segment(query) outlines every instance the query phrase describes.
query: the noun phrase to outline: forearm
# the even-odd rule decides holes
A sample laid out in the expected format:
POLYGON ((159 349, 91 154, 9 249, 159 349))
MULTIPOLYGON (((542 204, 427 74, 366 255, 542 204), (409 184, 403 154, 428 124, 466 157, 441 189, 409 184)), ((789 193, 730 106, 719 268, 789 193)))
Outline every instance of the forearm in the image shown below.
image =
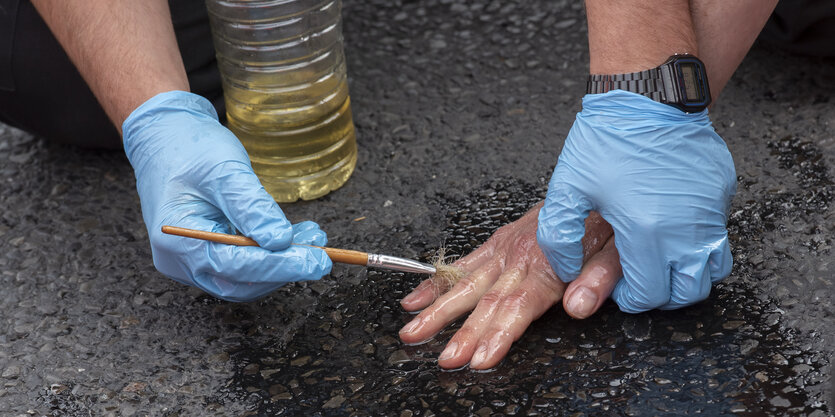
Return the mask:
POLYGON ((174 33, 167 0, 60 0, 31 0, 94 93, 111 120, 121 132, 121 124, 133 110, 148 99, 159 93, 174 90, 189 90, 188 81, 174 33))
POLYGON ((693 24, 700 50, 699 58, 705 63, 712 95, 715 100, 745 56, 777 4, 777 0, 691 0, 691 7, 693 24))
POLYGON ((776 5, 777 0, 745 0, 729 2, 722 0, 693 0, 631 1, 586 0, 589 32, 590 72, 594 74, 615 74, 641 71, 658 66, 674 53, 688 53, 698 56, 705 64, 714 102, 748 51, 776 5))
POLYGON ((688 53, 698 56, 699 52, 688 0, 586 0, 589 38, 590 70, 591 74, 614 74, 636 72, 656 67, 672 55, 678 53, 688 53))

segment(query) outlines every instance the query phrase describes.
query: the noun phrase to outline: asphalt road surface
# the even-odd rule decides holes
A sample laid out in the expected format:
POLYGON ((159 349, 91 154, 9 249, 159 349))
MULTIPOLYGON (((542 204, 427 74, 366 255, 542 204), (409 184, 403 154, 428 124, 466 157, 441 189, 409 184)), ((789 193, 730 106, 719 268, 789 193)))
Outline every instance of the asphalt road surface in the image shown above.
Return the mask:
MULTIPOLYGON (((702 303, 684 310, 627 315, 608 302, 591 320, 573 321, 557 306, 533 325, 494 371, 441 371, 434 361, 455 327, 421 346, 403 346, 396 332, 409 318, 397 302, 421 277, 340 266, 321 281, 287 286, 261 301, 244 304, 224 303, 167 279, 154 270, 131 169, 124 155, 56 145, 0 125, 0 414, 68 416, 145 415, 465 415, 684 415, 832 415, 833 408, 832 360, 835 349, 835 255, 832 248, 835 231, 835 60, 793 56, 757 43, 712 110, 712 120, 734 155, 740 185, 729 223, 735 258, 734 272, 702 303)), ((283 206, 292 220, 315 219, 329 234, 331 245, 424 259, 444 242, 458 255, 473 249, 498 227, 518 217, 543 197, 546 183, 583 96, 588 58, 582 2, 559 1, 344 0, 344 24, 351 93, 359 146, 358 168, 345 187, 319 200, 283 206)))

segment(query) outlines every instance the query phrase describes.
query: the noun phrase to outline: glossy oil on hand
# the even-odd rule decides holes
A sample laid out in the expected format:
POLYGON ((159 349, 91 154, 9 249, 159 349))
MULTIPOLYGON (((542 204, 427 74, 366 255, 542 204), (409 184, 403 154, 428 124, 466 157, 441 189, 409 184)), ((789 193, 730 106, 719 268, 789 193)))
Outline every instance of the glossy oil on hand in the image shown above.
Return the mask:
MULTIPOLYGON (((537 206, 521 219, 501 228, 483 245, 454 264, 464 272, 464 278, 453 285, 444 288, 431 279, 425 281, 401 302, 404 308, 410 310, 427 307, 400 331, 400 337, 406 344, 428 340, 461 315, 472 311, 463 326, 453 338, 438 365, 446 368, 458 368, 468 363, 473 356, 481 338, 496 318, 505 299, 528 277, 528 267, 537 268, 533 263, 532 251, 536 246, 535 235, 537 206)), ((472 364, 473 368, 483 369, 483 365, 491 366, 498 350, 494 347, 488 350, 482 349, 472 364)), ((540 263, 539 267, 550 270, 546 263, 540 263)), ((501 345, 509 345, 511 340, 501 345)))
POLYGON ((267 191, 279 202, 316 199, 343 185, 351 175, 356 164, 357 150, 348 89, 341 29, 341 1, 300 0, 286 1, 255 7, 244 1, 226 1, 208 0, 218 64, 222 74, 229 129, 235 133, 249 153, 253 168, 267 191))
MULTIPOLYGON (((509 351, 512 344, 522 336, 530 324, 562 299, 567 286, 555 275, 535 240, 540 203, 536 205, 521 218, 498 229, 486 243, 453 264, 463 272, 463 279, 457 282, 439 282, 431 278, 423 282, 400 303, 407 310, 426 308, 400 331, 400 337, 407 344, 426 343, 459 317, 471 311, 461 328, 456 331, 438 358, 438 365, 447 369, 458 369, 468 365, 471 370, 485 371, 497 366, 509 351)), ((619 275, 617 254, 614 249, 611 226, 595 212, 586 220, 587 234, 583 239, 584 257, 589 259, 589 267, 575 283, 595 296, 588 309, 591 315, 610 294, 619 275), (611 250, 602 250, 606 243, 611 250)))

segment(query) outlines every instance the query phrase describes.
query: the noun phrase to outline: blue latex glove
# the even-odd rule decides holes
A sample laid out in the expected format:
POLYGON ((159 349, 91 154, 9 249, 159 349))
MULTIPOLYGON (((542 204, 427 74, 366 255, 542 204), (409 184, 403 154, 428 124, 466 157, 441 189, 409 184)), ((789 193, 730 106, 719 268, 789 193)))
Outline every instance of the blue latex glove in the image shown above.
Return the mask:
POLYGON ((155 267, 164 274, 181 283, 196 286, 219 298, 231 301, 247 301, 263 296, 288 282, 318 279, 331 271, 332 263, 323 250, 290 243, 326 245, 326 234, 313 221, 291 225, 272 197, 266 192, 253 172, 247 153, 233 133, 219 123, 216 113, 210 102, 203 97, 183 91, 170 91, 153 97, 133 111, 123 124, 124 149, 135 171, 144 220, 149 234, 155 267), (243 234, 255 240, 262 247, 240 247, 163 234, 160 226, 169 225, 223 233, 233 233, 230 223, 243 234))
POLYGON ((550 183, 545 204, 540 213, 537 236, 539 244, 557 275, 567 282, 576 278, 581 270, 583 253, 580 241, 584 234, 584 221, 590 210, 596 210, 612 225, 624 275, 611 295, 622 311, 635 313, 655 308, 676 309, 707 298, 712 283, 730 275, 732 263, 726 227, 729 204, 737 188, 733 160, 725 144, 712 128, 707 111, 689 114, 634 93, 617 90, 603 94, 585 95, 583 107, 569 133, 550 183))

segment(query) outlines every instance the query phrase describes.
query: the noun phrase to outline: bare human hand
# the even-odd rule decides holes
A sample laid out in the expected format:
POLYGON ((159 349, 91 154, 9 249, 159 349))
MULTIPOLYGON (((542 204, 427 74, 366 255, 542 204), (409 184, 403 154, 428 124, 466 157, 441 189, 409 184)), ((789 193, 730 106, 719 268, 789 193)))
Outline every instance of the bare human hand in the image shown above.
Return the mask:
POLYGON ((407 343, 416 343, 429 339, 460 316, 472 310, 462 327, 455 333, 438 359, 440 367, 452 369, 468 365, 473 369, 487 369, 497 365, 509 350, 512 343, 520 338, 529 325, 555 304, 562 300, 567 313, 575 318, 586 318, 595 312, 609 296, 622 273, 611 226, 594 211, 586 221, 586 234, 583 239, 584 266, 578 278, 570 284, 563 283, 555 274, 537 244, 536 233, 540 202, 520 219, 497 230, 486 243, 454 264, 464 270, 464 277, 450 288, 439 288, 439 284, 428 278, 400 302, 407 311, 423 310, 399 332, 400 338, 407 343))

